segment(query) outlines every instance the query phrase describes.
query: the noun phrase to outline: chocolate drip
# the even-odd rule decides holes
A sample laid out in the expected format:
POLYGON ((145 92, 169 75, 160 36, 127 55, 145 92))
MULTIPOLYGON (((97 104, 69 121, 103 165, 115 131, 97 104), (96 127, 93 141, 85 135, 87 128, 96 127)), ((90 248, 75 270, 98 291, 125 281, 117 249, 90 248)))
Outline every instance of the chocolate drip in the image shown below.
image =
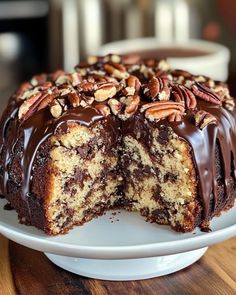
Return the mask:
MULTIPOLYGON (((182 138, 188 142, 192 148, 193 159, 196 167, 200 199, 203 206, 203 216, 206 220, 210 213, 210 196, 213 195, 213 211, 217 206, 218 201, 215 155, 217 141, 219 144, 223 160, 224 182, 226 198, 229 198, 229 185, 233 175, 236 180, 236 119, 235 114, 221 107, 202 101, 198 101, 198 108, 206 111, 214 115, 217 120, 217 124, 210 124, 201 130, 192 121, 191 114, 184 116, 182 122, 167 122, 167 120, 161 120, 155 123, 146 123, 143 114, 137 113, 131 118, 121 123, 121 132, 119 128, 120 124, 117 119, 111 116, 104 118, 95 108, 91 107, 84 108, 80 107, 67 110, 62 116, 57 119, 53 119, 48 108, 40 110, 23 122, 19 121, 17 116, 20 103, 12 101, 7 109, 2 116, 0 134, 1 169, 0 186, 1 194, 5 195, 9 194, 7 190, 9 178, 9 165, 15 150, 16 145, 20 139, 23 139, 23 150, 21 162, 22 174, 22 195, 26 203, 30 192, 30 184, 33 168, 34 159, 39 148, 50 136, 60 132, 66 132, 68 122, 75 122, 88 127, 102 119, 105 127, 111 136, 113 143, 117 143, 117 139, 121 133, 124 135, 130 134, 135 137, 140 132, 141 136, 139 140, 147 144, 149 141, 149 135, 148 124, 153 124, 152 126, 159 128, 163 125, 170 126, 178 136, 182 138)), ((166 140, 163 136, 160 140, 166 140)))
POLYGON ((198 102, 198 107, 212 114, 217 118, 218 122, 217 124, 211 124, 201 130, 193 125, 188 117, 183 118, 183 121, 179 123, 172 123, 170 124, 174 131, 191 145, 195 164, 198 174, 200 194, 204 209, 204 217, 206 218, 209 213, 210 197, 212 192, 214 199, 214 209, 216 208, 218 201, 216 174, 215 161, 215 153, 217 141, 219 142, 223 159, 224 181, 225 191, 226 195, 225 198, 229 198, 229 185, 231 174, 231 154, 233 155, 234 163, 234 176, 236 164, 235 162, 236 150, 236 121, 235 114, 224 109, 205 102, 198 102))
MULTIPOLYGON (((236 118, 234 113, 226 110, 224 108, 202 101, 198 101, 198 108, 206 111, 214 115, 217 118, 218 124, 210 124, 201 130, 199 127, 195 126, 191 114, 184 116, 181 122, 169 122, 166 120, 161 120, 158 122, 152 124, 160 130, 162 130, 162 126, 170 126, 178 136, 186 141, 191 146, 193 158, 197 173, 199 194, 201 202, 203 206, 203 217, 206 218, 210 215, 210 201, 211 193, 213 196, 213 213, 218 204, 217 179, 215 157, 216 147, 217 141, 219 144, 223 160, 223 164, 225 193, 225 198, 229 198, 229 186, 232 170, 236 178, 236 126, 236 118)), ((143 114, 138 113, 133 118, 123 122, 122 134, 126 135, 130 135, 136 138, 138 131, 141 135, 138 140, 142 142, 144 146, 148 146, 149 138, 149 132, 148 123, 144 124, 143 114)), ((160 140, 164 143, 168 136, 167 131, 163 130, 163 136, 160 132, 160 140)))
POLYGON ((20 139, 23 139, 23 151, 21 160, 22 178, 22 196, 25 202, 28 203, 27 199, 30 192, 30 183, 32 175, 34 159, 39 148, 50 136, 56 134, 60 128, 60 132, 67 132, 67 127, 69 122, 75 122, 88 127, 98 121, 103 120, 109 130, 113 142, 116 142, 117 138, 115 122, 111 117, 105 119, 96 109, 91 107, 83 108, 80 107, 67 110, 59 119, 53 119, 48 108, 43 109, 37 112, 32 116, 23 122, 20 122, 17 117, 18 113, 19 103, 12 103, 4 113, 2 117, 2 127, 0 131, 1 145, 1 163, 3 174, 0 181, 0 186, 1 194, 6 196, 8 193, 8 184, 10 171, 9 166, 16 145, 20 139))

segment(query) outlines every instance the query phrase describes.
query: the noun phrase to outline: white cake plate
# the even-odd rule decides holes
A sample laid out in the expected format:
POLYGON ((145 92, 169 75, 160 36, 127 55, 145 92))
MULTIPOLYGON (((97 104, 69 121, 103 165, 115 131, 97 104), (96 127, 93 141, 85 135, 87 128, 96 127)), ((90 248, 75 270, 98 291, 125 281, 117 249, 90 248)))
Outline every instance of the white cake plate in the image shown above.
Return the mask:
POLYGON ((60 267, 74 273, 88 277, 109 280, 134 280, 143 279, 166 275, 177 271, 190 265, 199 259, 205 252, 208 246, 220 242, 236 235, 236 206, 219 217, 213 219, 211 226, 212 232, 206 233, 202 232, 198 229, 191 233, 183 234, 174 232, 167 226, 161 226, 147 222, 138 214, 122 211, 109 211, 104 215, 80 227, 76 227, 67 234, 54 237, 50 237, 33 227, 19 224, 17 219, 17 215, 15 211, 7 211, 3 209, 6 202, 5 200, 0 200, 0 232, 8 238, 20 244, 33 249, 44 252, 51 261, 60 267))

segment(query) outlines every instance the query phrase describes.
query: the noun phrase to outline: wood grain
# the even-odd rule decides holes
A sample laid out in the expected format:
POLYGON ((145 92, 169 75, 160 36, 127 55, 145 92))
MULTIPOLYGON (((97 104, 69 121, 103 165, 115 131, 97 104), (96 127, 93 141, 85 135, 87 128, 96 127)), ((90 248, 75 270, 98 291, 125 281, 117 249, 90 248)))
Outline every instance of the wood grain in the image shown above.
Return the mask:
POLYGON ((217 245, 210 248, 202 259, 193 265, 177 273, 162 277, 147 280, 126 282, 112 282, 89 279, 66 272, 53 264, 41 253, 24 247, 12 242, 9 243, 10 257, 10 262, 12 270, 13 278, 16 288, 17 294, 22 295, 52 295, 105 295, 109 294, 116 295, 127 295, 143 294, 152 295, 206 295, 236 295, 236 237, 232 239, 217 245))
POLYGON ((8 245, 8 240, 1 235, 0 236, 0 295, 14 295, 15 293, 14 286, 11 273, 9 260, 8 245))

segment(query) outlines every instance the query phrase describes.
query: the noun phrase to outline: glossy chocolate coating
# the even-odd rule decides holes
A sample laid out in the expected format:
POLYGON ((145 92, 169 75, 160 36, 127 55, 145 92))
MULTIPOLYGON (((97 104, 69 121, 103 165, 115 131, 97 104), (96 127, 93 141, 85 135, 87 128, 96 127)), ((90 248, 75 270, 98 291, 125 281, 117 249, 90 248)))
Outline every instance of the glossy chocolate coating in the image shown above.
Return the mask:
MULTIPOLYGON (((186 141, 190 145, 197 173, 199 193, 203 207, 204 217, 211 213, 209 206, 211 193, 213 196, 213 211, 218 202, 216 188, 217 188, 215 162, 215 151, 217 142, 219 142, 223 159, 224 181, 226 189, 225 194, 225 198, 229 198, 229 183, 231 176, 231 161, 233 161, 234 171, 233 179, 236 179, 236 126, 236 117, 234 113, 216 105, 201 101, 198 101, 198 108, 211 113, 217 118, 218 124, 210 124, 202 130, 197 127, 193 122, 193 118, 189 115, 185 116, 181 122, 167 122, 167 120, 162 120, 154 124, 157 129, 162 125, 170 126, 178 136, 186 141)), ((141 132, 141 140, 145 145, 149 140, 149 131, 147 126, 143 122, 144 118, 140 114, 123 123, 123 135, 128 134, 134 137, 137 135, 137 132, 141 132)))
MULTIPOLYGON (((23 148, 21 161, 22 181, 22 197, 26 202, 31 189, 31 179, 34 166, 34 160, 37 152, 42 144, 53 135, 62 132, 66 132, 68 122, 74 122, 89 127, 98 122, 101 122, 110 134, 114 144, 117 143, 117 138, 126 134, 130 134, 135 137, 138 132, 142 132, 142 140, 146 143, 148 136, 147 124, 144 124, 144 113, 140 114, 140 107, 137 112, 127 120, 122 120, 113 115, 105 117, 95 108, 96 102, 90 106, 84 107, 71 107, 56 119, 51 116, 48 106, 36 112, 25 120, 18 120, 18 110, 24 100, 16 101, 12 98, 1 119, 0 140, 1 163, 0 194, 8 196, 8 184, 10 172, 9 164, 14 154, 16 146, 21 139, 23 142, 23 148)), ((224 180, 225 190, 225 199, 229 197, 229 187, 230 179, 236 179, 236 120, 235 113, 226 109, 219 105, 203 101, 199 99, 197 102, 197 109, 206 111, 216 117, 217 123, 208 125, 202 129, 194 124, 191 110, 187 110, 186 114, 180 122, 170 122, 165 119, 149 124, 157 128, 164 124, 171 127, 178 136, 183 139, 190 145, 196 169, 200 201, 203 206, 205 219, 209 214, 210 201, 211 194, 213 197, 213 212, 217 205, 217 187, 215 157, 216 145, 219 143, 223 161, 224 180)), ((146 98, 141 97, 141 104, 147 103, 146 98)))

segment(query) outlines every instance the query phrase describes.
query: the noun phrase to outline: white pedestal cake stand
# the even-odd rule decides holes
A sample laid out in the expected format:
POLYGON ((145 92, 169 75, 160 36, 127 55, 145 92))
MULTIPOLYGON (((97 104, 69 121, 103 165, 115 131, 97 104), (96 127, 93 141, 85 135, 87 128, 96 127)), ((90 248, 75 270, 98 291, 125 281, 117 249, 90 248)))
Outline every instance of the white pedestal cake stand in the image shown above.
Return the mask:
POLYGON ((211 223, 212 232, 208 233, 204 233, 197 229, 195 232, 186 234, 176 233, 166 226, 160 226, 148 223, 141 217, 137 214, 123 211, 119 211, 107 212, 104 216, 97 218, 81 227, 77 227, 68 233, 70 234, 53 237, 46 236, 43 232, 33 227, 22 225, 18 223, 16 212, 3 210, 6 200, 0 200, 0 232, 8 238, 20 244, 33 249, 44 252, 47 257, 54 263, 60 267, 74 273, 88 277, 109 280, 134 280, 143 279, 166 275, 182 269, 190 265, 203 256, 207 249, 207 247, 236 235, 236 206, 229 211, 214 219, 211 223))

